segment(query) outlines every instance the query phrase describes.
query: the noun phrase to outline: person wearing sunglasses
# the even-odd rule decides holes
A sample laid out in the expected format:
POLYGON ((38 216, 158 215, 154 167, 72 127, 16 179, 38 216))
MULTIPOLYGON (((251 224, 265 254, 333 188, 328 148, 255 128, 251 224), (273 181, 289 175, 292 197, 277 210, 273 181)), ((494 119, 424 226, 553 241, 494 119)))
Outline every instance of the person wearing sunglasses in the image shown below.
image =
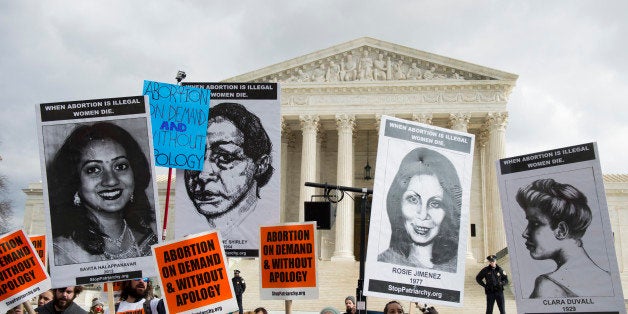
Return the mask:
POLYGON ((122 282, 122 290, 120 298, 122 300, 116 307, 116 313, 125 313, 129 311, 134 311, 143 309, 145 314, 149 314, 153 313, 164 314, 166 313, 165 306, 162 299, 154 297, 153 288, 151 280, 148 278, 138 278, 122 282))

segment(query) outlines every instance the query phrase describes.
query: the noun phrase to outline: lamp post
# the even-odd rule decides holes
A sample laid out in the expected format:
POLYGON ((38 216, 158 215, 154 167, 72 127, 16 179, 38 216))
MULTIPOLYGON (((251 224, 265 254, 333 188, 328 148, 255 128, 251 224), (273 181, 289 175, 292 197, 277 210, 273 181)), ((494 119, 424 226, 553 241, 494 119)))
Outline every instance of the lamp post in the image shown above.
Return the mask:
MULTIPOLYGON (((168 213, 170 196, 172 177, 172 167, 169 167, 168 173, 167 188, 165 204, 164 213, 163 225, 162 232, 162 240, 166 240, 167 229, 168 213)), ((177 85, 180 85, 182 80, 186 78, 186 72, 178 70, 175 78, 177 82, 177 85)))
POLYGON ((369 137, 369 131, 367 131, 367 138, 366 161, 366 165, 364 168, 364 180, 368 181, 372 179, 371 172, 371 167, 369 164, 369 146, 370 142, 369 137))
POLYGON ((366 247, 366 213, 367 199, 369 194, 373 194, 373 189, 351 187, 332 185, 310 182, 305 182, 304 185, 310 187, 323 188, 325 195, 330 202, 336 203, 342 200, 344 192, 350 192, 361 193, 361 205, 360 203, 361 212, 360 235, 361 233, 360 246, 360 269, 356 292, 356 299, 358 303, 363 302, 363 307, 358 305, 357 314, 367 314, 367 306, 366 297, 363 293, 364 289, 365 259, 366 247), (338 191, 342 193, 342 195, 334 197, 330 196, 331 191, 338 191))
POLYGON ((182 80, 186 78, 186 73, 183 71, 178 71, 176 76, 175 78, 177 82, 177 84, 180 84, 182 80))

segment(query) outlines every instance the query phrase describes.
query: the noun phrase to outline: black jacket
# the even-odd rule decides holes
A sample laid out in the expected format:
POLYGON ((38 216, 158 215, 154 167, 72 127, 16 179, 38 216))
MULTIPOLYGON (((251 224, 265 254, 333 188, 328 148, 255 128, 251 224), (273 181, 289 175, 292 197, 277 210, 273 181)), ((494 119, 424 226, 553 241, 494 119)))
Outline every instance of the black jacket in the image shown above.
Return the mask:
POLYGON ((234 293, 235 291, 236 295, 242 295, 244 292, 246 288, 246 285, 244 279, 241 277, 234 277, 232 278, 232 282, 234 289, 234 293))
MULTIPOLYGON (((37 308, 36 311, 40 314, 53 314, 56 312, 54 306, 54 301, 51 301, 37 308)), ((65 310, 61 313, 68 314, 87 314, 88 312, 83 309, 75 303, 73 301, 72 304, 65 310)))
POLYGON ((508 279, 499 265, 493 268, 489 265, 481 270, 476 276, 476 280, 480 285, 484 287, 486 293, 499 292, 503 291, 503 286, 508 284, 508 279))

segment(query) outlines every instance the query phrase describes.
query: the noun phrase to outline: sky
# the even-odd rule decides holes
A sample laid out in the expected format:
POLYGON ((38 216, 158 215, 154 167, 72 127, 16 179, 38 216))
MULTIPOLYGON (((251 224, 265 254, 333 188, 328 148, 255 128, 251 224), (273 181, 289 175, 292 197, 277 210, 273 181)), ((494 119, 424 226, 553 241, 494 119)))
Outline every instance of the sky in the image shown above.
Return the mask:
POLYGON ((144 80, 173 82, 178 69, 187 72, 187 81, 219 81, 362 37, 369 37, 519 75, 508 103, 509 118, 506 134, 506 157, 597 141, 603 173, 608 174, 628 174, 628 145, 624 141, 628 133, 628 31, 628 1, 500 1, 496 0, 438 1, 393 0, 383 1, 358 0, 190 1, 46 1, 0 1, 0 143, 0 174, 7 178, 10 185, 9 197, 19 220, 26 197, 22 191, 29 183, 41 181, 41 174, 35 110, 39 103, 138 95, 144 80))

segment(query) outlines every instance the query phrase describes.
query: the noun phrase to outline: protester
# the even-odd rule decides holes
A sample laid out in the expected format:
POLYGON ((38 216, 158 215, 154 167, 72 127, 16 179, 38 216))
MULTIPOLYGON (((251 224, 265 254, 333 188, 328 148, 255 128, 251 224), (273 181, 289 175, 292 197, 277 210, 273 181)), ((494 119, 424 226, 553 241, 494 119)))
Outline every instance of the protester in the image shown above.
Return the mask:
POLYGON ((507 284, 508 280, 502 269, 496 262, 497 257, 494 255, 489 255, 487 258, 489 265, 483 268, 476 276, 476 280, 485 290, 487 306, 486 309, 486 313, 489 314, 493 313, 494 304, 496 301, 501 314, 505 314, 505 307, 503 291, 503 286, 507 284))
POLYGON ((93 298, 92 301, 92 305, 89 312, 91 314, 104 314, 104 304, 97 298, 93 298))
POLYGON ((402 306, 400 302, 399 302, 395 300, 388 302, 385 306, 383 312, 383 314, 404 314, 404 311, 402 306))
POLYGON ((57 314, 61 313, 68 314, 87 314, 88 312, 83 309, 74 302, 74 299, 83 291, 83 287, 79 286, 70 286, 54 289, 54 297, 52 301, 47 303, 42 306, 38 307, 36 311, 42 314, 57 314))
POLYGON ((24 312, 23 306, 22 304, 18 304, 18 305, 12 308, 8 311, 7 310, 6 314, 23 314, 24 312))
POLYGON ((53 290, 47 290, 39 295, 38 297, 37 306, 39 307, 53 300, 54 296, 53 290))
POLYGON ((340 313, 336 308, 332 307, 324 307, 320 312, 320 314, 340 314, 340 313))
POLYGON ((122 289, 120 297, 122 301, 116 305, 116 313, 123 313, 127 311, 144 309, 144 314, 149 314, 153 313, 164 314, 166 313, 165 306, 162 299, 155 298, 153 294, 153 288, 151 280, 148 278, 137 278, 135 279, 129 280, 122 282, 122 289))
MULTIPOLYGON (((257 308, 252 312, 255 314, 268 314, 267 310, 263 307, 259 307, 257 308)), ((336 314, 338 314, 337 312, 336 314)))
POLYGON ((356 298, 353 296, 348 296, 345 298, 345 302, 346 312, 343 313, 345 314, 352 314, 356 313, 356 298))
POLYGON ((246 284, 244 280, 240 275, 240 271, 236 269, 235 271, 234 269, 234 276, 232 279, 233 288, 236 295, 237 305, 238 303, 239 314, 243 314, 242 296, 244 292, 246 289, 246 284))

